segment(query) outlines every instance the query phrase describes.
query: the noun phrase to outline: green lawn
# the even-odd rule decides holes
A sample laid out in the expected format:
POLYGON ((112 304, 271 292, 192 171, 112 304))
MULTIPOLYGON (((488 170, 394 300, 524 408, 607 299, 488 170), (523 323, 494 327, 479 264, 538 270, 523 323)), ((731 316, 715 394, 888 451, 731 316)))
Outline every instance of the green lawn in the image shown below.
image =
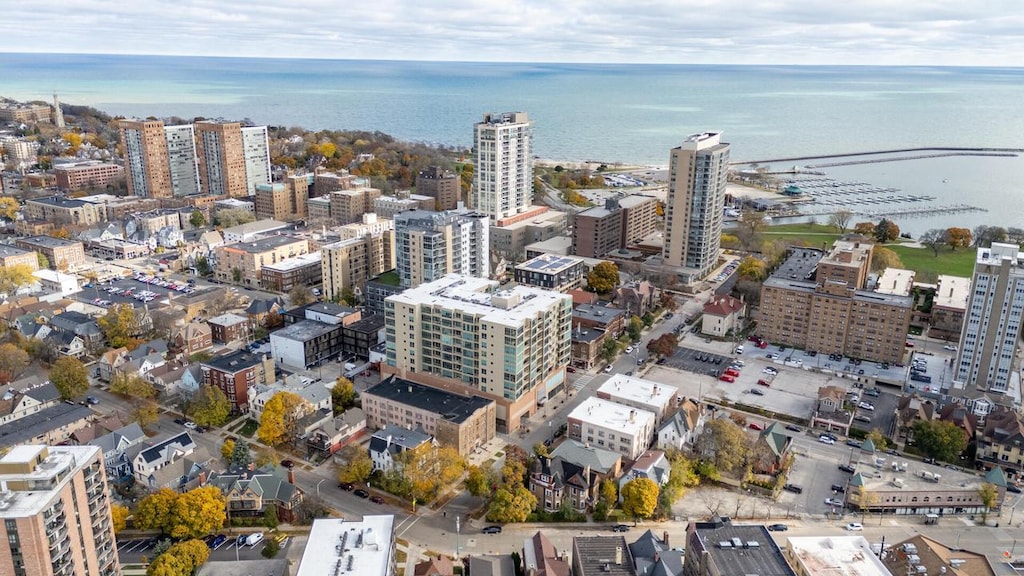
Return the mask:
POLYGON ((946 247, 939 249, 938 256, 929 248, 917 248, 895 245, 886 245, 886 247, 891 248, 900 258, 905 268, 917 272, 917 281, 934 282, 940 274, 967 277, 972 277, 977 252, 971 248, 954 251, 946 247))
POLYGON ((821 247, 823 243, 829 246, 841 236, 833 227, 827 225, 806 223, 802 224, 790 224, 770 226, 760 233, 765 240, 782 240, 793 245, 804 245, 814 247, 821 247))

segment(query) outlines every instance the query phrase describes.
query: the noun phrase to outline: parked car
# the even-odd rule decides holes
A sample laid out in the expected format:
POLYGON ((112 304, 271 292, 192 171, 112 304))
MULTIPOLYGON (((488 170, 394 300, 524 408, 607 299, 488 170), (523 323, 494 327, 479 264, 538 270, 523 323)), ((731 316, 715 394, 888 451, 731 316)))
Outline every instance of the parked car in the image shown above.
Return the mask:
POLYGON ((858 406, 861 409, 870 411, 874 411, 875 407, 872 404, 864 402, 860 402, 858 406))
POLYGON ((625 524, 616 524, 611 527, 612 532, 626 532, 629 530, 629 526, 625 524))
POLYGON ((218 534, 212 539, 210 547, 216 549, 218 548, 226 542, 227 536, 223 534, 218 534))
POLYGON ((1013 484, 1007 484, 1006 491, 1008 492, 1020 494, 1018 493, 1022 493, 1022 489, 1019 487, 1013 484))
POLYGON ((500 534, 502 531, 502 526, 492 525, 491 526, 487 526, 482 529, 482 533, 487 534, 500 534))
POLYGON ((371 496, 370 501, 376 504, 384 504, 385 502, 383 498, 379 496, 371 496))
POLYGON ((757 385, 768 387, 770 387, 770 383, 766 380, 764 379, 760 379, 757 381, 757 385))
POLYGON ((758 431, 763 431, 764 427, 761 423, 753 422, 749 424, 749 428, 758 431))
POLYGON ((189 421, 185 421, 184 425, 187 429, 194 430, 198 427, 197 426, 194 422, 189 421))
POLYGON ((87 404, 91 405, 95 405, 99 403, 99 399, 93 396, 87 396, 86 399, 87 404))
POLYGON ((841 464, 838 466, 839 470, 852 474, 856 472, 855 468, 851 465, 847 464, 841 464))
POLYGON ((880 396, 880 390, 877 388, 870 388, 864 390, 864 395, 867 396, 872 397, 876 397, 880 396))
POLYGON ((855 522, 851 522, 846 525, 846 530, 851 531, 862 531, 864 526, 860 523, 855 522))
POLYGON ((610 373, 612 371, 613 367, 614 366, 610 364, 606 366, 603 371, 606 373, 610 373))
POLYGON ((943 346, 943 349, 949 351, 956 351, 958 350, 957 346, 953 345, 947 345, 943 346))
POLYGON ((825 444, 834 445, 836 441, 826 436, 820 436, 818 441, 825 444))
POLYGON ((727 374, 723 374, 718 380, 730 383, 736 382, 734 377, 727 374))
POLYGON ((869 423, 872 421, 871 417, 864 415, 857 415, 854 419, 859 422, 865 423, 869 423))
POLYGON ((181 425, 185 425, 187 421, 181 418, 177 418, 172 421, 176 424, 181 425))
POLYGON ((339 483, 338 487, 343 490, 347 491, 351 491, 354 490, 354 485, 351 483, 343 482, 345 483, 339 483))
POLYGON ((760 396, 764 396, 764 392, 762 390, 755 388, 748 390, 748 392, 754 395, 760 396))
POLYGON ((732 368, 728 368, 723 372, 726 374, 734 377, 738 377, 740 375, 739 371, 732 368))
POLYGON ((846 444, 853 447, 860 448, 862 444, 859 440, 853 439, 852 438, 847 440, 846 444))
POLYGON ((570 373, 574 373, 576 372, 576 368, 572 367, 573 366, 568 366, 566 369, 566 371, 570 373))
POLYGON ((295 465, 294 461, 288 460, 282 460, 280 464, 281 464, 281 466, 287 469, 293 469, 295 465))
POLYGON ((788 425, 784 428, 789 431, 798 432, 802 432, 802 430, 799 426, 793 425, 788 425))
POLYGON ((840 500, 832 498, 827 498, 825 499, 825 503, 826 505, 837 506, 842 506, 843 504, 844 503, 840 500))
POLYGON ((833 484, 832 486, 831 484, 831 489, 835 492, 840 493, 844 493, 845 489, 843 485, 837 484, 833 484))
POLYGON ((771 367, 767 367, 763 369, 763 373, 770 375, 777 375, 779 371, 775 368, 771 367))
POLYGON ((767 531, 779 532, 788 531, 788 526, 784 524, 772 524, 767 527, 767 531))
POLYGON ((360 498, 364 498, 364 499, 369 497, 369 493, 365 490, 362 489, 358 489, 353 492, 354 495, 360 498))
POLYGON ((802 493, 802 487, 798 485, 794 484, 785 484, 783 488, 785 490, 793 493, 800 494, 802 493))

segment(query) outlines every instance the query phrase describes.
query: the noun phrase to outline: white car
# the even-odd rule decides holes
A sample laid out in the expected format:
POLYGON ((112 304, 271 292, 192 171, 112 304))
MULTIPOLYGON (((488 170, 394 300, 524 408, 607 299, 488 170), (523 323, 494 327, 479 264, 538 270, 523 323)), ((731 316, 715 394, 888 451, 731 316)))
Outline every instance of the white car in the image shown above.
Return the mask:
POLYGON ((858 407, 864 410, 873 411, 875 410, 875 408, 872 404, 864 402, 860 402, 858 407))
POLYGON ((778 374, 778 370, 772 367, 767 367, 763 369, 763 373, 771 375, 776 375, 778 374))
POLYGON ((197 428, 197 426, 194 422, 188 421, 183 425, 188 429, 189 429, 193 430, 197 428))
POLYGON ((613 369, 613 365, 610 364, 606 366, 604 370, 605 373, 610 373, 613 369))
POLYGON ((846 525, 846 530, 849 531, 861 531, 863 530, 863 526, 861 523, 851 522, 846 525))
POLYGON ((953 345, 945 345, 942 349, 949 351, 956 351, 958 350, 957 346, 953 345))
POLYGON ((825 500, 825 504, 833 506, 842 506, 843 504, 844 503, 840 500, 831 498, 826 498, 825 500))
POLYGON ((632 353, 634 349, 633 346, 627 346, 626 350, 625 348, 625 353, 628 354, 632 353))
POLYGON ((826 436, 820 436, 819 438, 819 442, 822 443, 830 445, 834 445, 836 443, 833 439, 826 436))

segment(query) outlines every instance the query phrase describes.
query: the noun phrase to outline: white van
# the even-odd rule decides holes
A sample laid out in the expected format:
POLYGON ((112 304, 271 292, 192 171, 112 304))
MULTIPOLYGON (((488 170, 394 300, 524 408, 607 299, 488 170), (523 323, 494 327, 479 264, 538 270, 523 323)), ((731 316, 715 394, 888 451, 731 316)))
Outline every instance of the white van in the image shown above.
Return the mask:
POLYGON ((346 363, 344 366, 345 372, 349 372, 355 369, 356 365, 353 363, 346 363))
POLYGON ((249 535, 246 540, 246 545, 251 547, 256 545, 263 541, 265 535, 261 532, 262 533, 254 533, 249 535))

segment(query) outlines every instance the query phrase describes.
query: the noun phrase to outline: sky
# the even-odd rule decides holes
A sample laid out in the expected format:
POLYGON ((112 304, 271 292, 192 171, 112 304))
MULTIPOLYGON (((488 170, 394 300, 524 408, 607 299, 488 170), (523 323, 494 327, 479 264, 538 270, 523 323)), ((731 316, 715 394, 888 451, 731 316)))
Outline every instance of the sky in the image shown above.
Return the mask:
POLYGON ((140 54, 355 59, 533 62, 748 64, 825 64, 1019 66, 1024 62, 1024 3, 1019 0, 483 0, 458 2, 451 0, 107 0, 0 0, 4 21, 5 50, 23 52, 140 54))

